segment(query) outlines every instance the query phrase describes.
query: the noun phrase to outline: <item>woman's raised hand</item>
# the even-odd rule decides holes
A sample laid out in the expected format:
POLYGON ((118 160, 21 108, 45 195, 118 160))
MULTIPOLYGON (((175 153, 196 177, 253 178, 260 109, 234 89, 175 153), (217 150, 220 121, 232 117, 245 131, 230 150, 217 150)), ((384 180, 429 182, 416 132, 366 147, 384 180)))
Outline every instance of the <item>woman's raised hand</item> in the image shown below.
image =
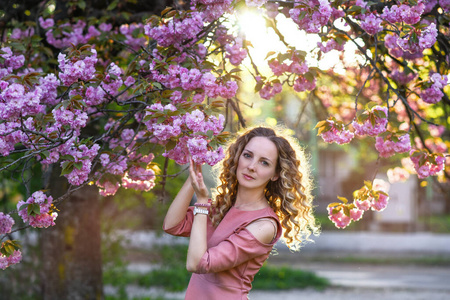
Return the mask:
POLYGON ((191 183, 198 200, 198 202, 202 202, 206 203, 208 201, 209 197, 209 192, 204 182, 204 180, 202 174, 202 169, 200 164, 194 162, 191 157, 190 161, 190 165, 189 170, 191 179, 191 183))

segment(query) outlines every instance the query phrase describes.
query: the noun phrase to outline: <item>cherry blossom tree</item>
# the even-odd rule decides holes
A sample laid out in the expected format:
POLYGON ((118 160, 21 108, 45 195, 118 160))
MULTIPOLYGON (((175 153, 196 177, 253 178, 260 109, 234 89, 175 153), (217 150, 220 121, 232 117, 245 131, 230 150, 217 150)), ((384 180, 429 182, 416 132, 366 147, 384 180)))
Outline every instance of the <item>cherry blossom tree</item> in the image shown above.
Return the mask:
MULTIPOLYGON (((25 9, 22 16, 3 13, 2 37, 0 53, 0 171, 27 183, 30 177, 25 171, 35 166, 44 171, 58 169, 69 188, 56 198, 50 190, 27 190, 26 200, 20 201, 15 210, 0 213, 0 235, 2 239, 0 265, 2 269, 19 262, 21 258, 19 242, 5 238, 16 229, 11 215, 18 214, 27 226, 45 228, 57 224, 57 205, 85 185, 96 186, 102 196, 114 195, 119 188, 149 191, 154 187, 156 177, 167 178, 167 160, 184 165, 190 155, 196 162, 214 165, 224 157, 222 146, 228 135, 224 129, 232 120, 224 117, 224 110, 233 112, 235 120, 245 126, 237 91, 245 68, 251 73, 256 92, 263 99, 269 100, 283 91, 314 96, 319 122, 316 127, 324 142, 342 144, 371 138, 381 159, 394 156, 400 164, 388 174, 416 173, 419 178, 435 176, 441 184, 449 180, 448 155, 449 106, 448 87, 450 0, 414 1, 337 1, 194 0, 187 4, 175 2, 156 13, 154 9, 129 12, 134 2, 113 1, 107 6, 96 6, 86 1, 37 1, 32 9, 25 9), (252 9, 262 14, 285 47, 285 51, 269 51, 266 58, 267 72, 251 58, 254 50, 235 22, 235 14, 244 9, 252 9), (295 23, 296 31, 321 37, 314 49, 305 51, 288 43, 284 33, 278 26, 281 17, 295 23), (345 72, 321 69, 314 64, 331 52, 336 53, 345 72), (341 90, 338 97, 329 85, 320 85, 323 81, 333 82, 341 90), (358 60, 347 61, 345 53, 350 46, 355 49, 353 55, 358 60), (153 162, 156 156, 166 157, 166 163, 160 167, 153 162)), ((329 206, 330 219, 340 228, 360 219, 367 209, 382 211, 388 204, 388 195, 383 187, 367 180, 350 201, 341 197, 329 206)))

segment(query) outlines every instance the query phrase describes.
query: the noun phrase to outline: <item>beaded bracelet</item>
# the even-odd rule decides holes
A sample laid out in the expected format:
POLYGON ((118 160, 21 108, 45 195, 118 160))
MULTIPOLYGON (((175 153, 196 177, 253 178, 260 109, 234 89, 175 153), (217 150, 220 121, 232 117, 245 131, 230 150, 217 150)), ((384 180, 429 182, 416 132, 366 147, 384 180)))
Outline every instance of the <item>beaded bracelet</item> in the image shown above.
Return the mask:
POLYGON ((194 206, 197 207, 205 207, 209 208, 211 205, 211 203, 207 202, 209 203, 195 203, 194 206))

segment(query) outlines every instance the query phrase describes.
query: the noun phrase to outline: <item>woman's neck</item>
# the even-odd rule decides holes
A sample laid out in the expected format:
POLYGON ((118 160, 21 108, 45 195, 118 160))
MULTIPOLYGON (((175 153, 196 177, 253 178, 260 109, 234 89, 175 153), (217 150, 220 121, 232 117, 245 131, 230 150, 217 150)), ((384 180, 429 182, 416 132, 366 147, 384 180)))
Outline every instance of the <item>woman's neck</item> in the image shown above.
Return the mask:
POLYGON ((255 210, 267 207, 269 206, 263 190, 251 190, 247 189, 239 188, 237 192, 235 205, 234 203, 235 208, 245 210, 255 210))

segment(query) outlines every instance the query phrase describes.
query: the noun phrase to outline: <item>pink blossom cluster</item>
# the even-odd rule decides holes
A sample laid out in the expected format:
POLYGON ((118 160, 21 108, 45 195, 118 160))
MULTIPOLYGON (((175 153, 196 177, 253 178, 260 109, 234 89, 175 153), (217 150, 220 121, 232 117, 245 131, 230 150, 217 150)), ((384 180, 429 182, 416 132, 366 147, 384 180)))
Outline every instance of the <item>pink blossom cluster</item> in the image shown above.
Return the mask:
POLYGON ((75 131, 79 136, 80 129, 86 126, 88 118, 87 113, 76 109, 64 108, 64 106, 61 106, 58 108, 55 107, 52 112, 54 119, 60 128, 66 126, 75 131))
POLYGON ((116 95, 118 92, 119 88, 123 85, 123 81, 121 77, 123 73, 122 69, 114 63, 112 63, 107 67, 107 72, 101 84, 101 86, 105 92, 106 91, 109 95, 116 95))
POLYGON ((440 137, 445 131, 445 126, 441 125, 435 125, 429 124, 428 126, 428 130, 431 136, 434 137, 440 137))
POLYGON ((197 163, 202 164, 206 163, 212 166, 216 164, 224 158, 224 153, 223 148, 219 146, 216 150, 208 149, 208 143, 207 139, 203 136, 182 136, 178 141, 176 145, 173 149, 167 151, 162 155, 168 157, 172 159, 179 164, 185 164, 189 162, 189 157, 192 157, 193 161, 197 163))
POLYGON ((148 166, 154 157, 153 154, 136 157, 135 153, 130 153, 129 160, 134 160, 140 165, 133 165, 127 169, 127 158, 123 156, 115 156, 111 162, 109 155, 104 153, 102 154, 100 159, 102 164, 105 168, 105 174, 116 174, 121 176, 121 182, 116 181, 112 182, 108 176, 99 178, 96 183, 99 188, 99 192, 103 197, 114 195, 120 187, 127 189, 133 189, 143 191, 148 191, 155 186, 155 172, 148 166), (115 161, 119 161, 119 164, 115 161), (146 167, 142 166, 146 164, 146 167))
MULTIPOLYGON (((14 145, 20 142, 23 142, 27 140, 27 136, 21 131, 21 126, 20 122, 16 121, 11 121, 9 122, 4 122, 0 123, 0 154, 4 156, 9 156, 10 152, 14 150, 14 145)), ((33 122, 31 117, 27 119, 26 125, 30 125, 33 122)))
POLYGON ((342 203, 330 203, 327 208, 330 220, 339 228, 345 228, 353 221, 357 221, 362 218, 364 212, 370 209, 377 211, 383 211, 387 206, 389 197, 386 191, 388 189, 388 185, 385 181, 376 179, 373 183, 366 181, 364 186, 353 193, 354 199, 352 203, 348 203, 348 199, 341 197, 337 197, 344 202, 342 203))
POLYGON ((388 203, 389 197, 386 192, 378 190, 368 190, 366 187, 366 192, 360 197, 355 198, 353 202, 357 209, 364 211, 371 209, 375 211, 381 211, 385 209, 387 207, 388 203))
POLYGON ((40 18, 39 21, 42 28, 47 29, 46 34, 47 42, 56 48, 62 49, 63 48, 69 47, 73 44, 74 45, 85 44, 92 38, 100 36, 101 32, 96 29, 93 25, 89 26, 86 33, 83 32, 87 24, 82 20, 79 19, 76 24, 65 23, 58 26, 58 30, 53 30, 54 22, 50 19, 45 20, 40 18), (50 25, 53 23, 52 27, 50 25))
POLYGON ((61 71, 59 77, 64 85, 69 86, 79 80, 87 81, 93 78, 96 71, 95 66, 98 60, 97 57, 97 52, 95 49, 91 49, 91 55, 87 55, 83 58, 70 59, 66 57, 66 55, 61 53, 58 55, 58 59, 59 67, 61 71))
POLYGON ((410 6, 403 4, 399 6, 395 5, 388 7, 384 7, 381 17, 385 19, 391 23, 401 23, 403 22, 410 25, 418 23, 420 20, 425 8, 425 4, 420 0, 416 5, 410 6))
POLYGON ((394 135, 390 135, 385 137, 378 136, 376 139, 375 147, 379 152, 382 157, 389 157, 397 153, 401 153, 408 152, 411 148, 411 144, 410 137, 408 133, 398 136, 394 135))
POLYGON ((448 79, 447 75, 442 75, 438 73, 435 73, 430 76, 430 81, 431 87, 430 85, 427 89, 423 90, 421 94, 422 100, 428 103, 432 104, 436 103, 440 101, 444 95, 442 91, 442 90, 448 83, 448 79))
POLYGON ((319 33, 322 27, 326 25, 330 19, 332 15, 333 10, 328 0, 315 0, 306 2, 294 1, 294 8, 290 9, 289 12, 290 16, 294 22, 298 25, 301 30, 304 30, 308 33, 319 33), (304 17, 300 18, 301 12, 305 12, 308 14, 304 17), (301 4, 301 7, 295 7, 301 4))
MULTIPOLYGON (((439 3, 442 8, 445 12, 450 12, 450 0, 439 0, 439 3)), ((428 2, 433 2, 431 1, 430 1, 428 2)))
POLYGON ((316 87, 316 78, 312 78, 314 79, 312 81, 308 80, 305 76, 299 75, 294 82, 294 83, 293 87, 296 92, 311 91, 316 87))
POLYGON ((348 209, 348 214, 345 213, 345 210, 344 205, 339 205, 341 206, 335 207, 329 206, 327 207, 329 218, 335 225, 338 228, 342 229, 346 227, 353 221, 357 221, 361 219, 363 215, 363 210, 361 210, 353 206, 352 204, 351 207, 353 207, 348 209))
POLYGON ((14 221, 12 217, 7 214, 5 214, 2 212, 0 212, 0 235, 2 235, 11 232, 11 229, 15 222, 14 221))
POLYGON ((243 60, 247 57, 247 50, 243 48, 242 47, 242 39, 237 38, 234 44, 227 44, 225 47, 226 53, 225 57, 229 59, 230 63, 236 66, 240 65, 243 60))
POLYGON ((23 117, 32 116, 45 111, 45 107, 40 104, 42 95, 42 91, 39 86, 30 90, 23 85, 18 83, 9 83, 1 80, 0 85, 0 117, 4 120, 12 119, 17 120, 18 117, 23 117))
POLYGON ((38 21, 39 21, 40 26, 44 29, 47 29, 53 27, 55 24, 54 20, 52 18, 44 19, 43 17, 39 17, 38 21))
POLYGON ((193 0, 191 2, 193 10, 197 8, 201 11, 203 19, 207 22, 211 22, 219 18, 225 13, 233 13, 233 6, 232 4, 233 0, 223 0, 219 1, 215 0, 193 0))
POLYGON ((37 228, 44 228, 55 225, 55 220, 57 216, 57 212, 51 212, 51 207, 53 199, 51 196, 47 196, 41 191, 36 191, 26 201, 20 200, 17 205, 18 214, 23 220, 25 222, 30 224, 30 226, 37 228), (39 213, 34 210, 30 213, 29 213, 29 205, 39 206, 39 213), (24 208, 21 207, 26 204, 29 204, 24 208))
POLYGON ((64 176, 68 179, 69 183, 75 185, 80 185, 88 180, 88 177, 91 171, 92 165, 92 161, 96 156, 100 147, 98 144, 93 144, 90 148, 83 144, 82 144, 77 147, 72 147, 65 152, 59 152, 64 155, 70 155, 75 159, 66 161, 66 160, 61 161, 60 165, 64 168, 66 164, 73 163, 73 167, 72 171, 64 176))
POLYGON ((318 42, 317 45, 319 48, 323 53, 327 53, 331 51, 332 50, 342 51, 344 50, 345 42, 341 43, 342 44, 338 43, 335 39, 331 39, 327 41, 326 45, 322 45, 324 44, 322 42, 318 42))
POLYGON ((252 7, 260 7, 267 3, 268 0, 245 0, 247 6, 252 7))
POLYGON ((28 37, 32 37, 35 33, 35 29, 33 27, 29 27, 23 30, 19 28, 14 28, 12 31, 10 36, 8 37, 11 39, 21 40, 28 37))
POLYGON ((417 75, 413 73, 401 72, 397 69, 395 69, 390 75, 392 79, 396 81, 398 85, 400 85, 404 86, 410 83, 416 76, 417 75))
POLYGON ((159 46, 166 47, 173 46, 180 49, 193 45, 198 40, 197 36, 203 28, 204 24, 204 21, 201 13, 195 11, 188 14, 186 14, 184 18, 173 18, 164 22, 157 27, 152 27, 150 23, 144 26, 145 34, 157 42, 159 46))
POLYGON ((15 70, 20 68, 24 65, 25 59, 24 55, 20 54, 21 55, 16 55, 15 56, 10 47, 2 47, 0 50, 0 56, 2 59, 2 61, 0 61, 0 78, 2 78, 10 74, 15 70))
POLYGON ((192 156, 193 160, 199 163, 207 163, 211 165, 215 164, 223 158, 223 148, 212 151, 208 145, 206 133, 210 131, 215 135, 219 134, 223 130, 224 118, 223 114, 218 117, 213 115, 209 116, 197 109, 184 114, 177 114, 177 108, 171 104, 164 106, 158 102, 149 107, 146 116, 151 117, 157 113, 163 115, 164 121, 159 123, 157 118, 151 118, 145 123, 149 132, 153 134, 153 141, 162 144, 166 144, 171 140, 177 139, 177 143, 175 147, 165 152, 165 156, 175 160, 178 164, 184 164, 188 162, 190 156, 192 156))
POLYGON ((403 51, 413 53, 420 53, 424 50, 433 46, 436 41, 437 36, 438 32, 435 23, 431 23, 423 30, 416 30, 416 35, 418 39, 418 43, 412 37, 412 35, 407 35, 403 38, 398 38, 397 43, 403 51))
POLYGON ((115 195, 118 190, 120 187, 121 186, 119 182, 112 183, 111 181, 104 181, 98 180, 97 182, 96 180, 96 185, 99 189, 99 193, 100 195, 105 197, 115 195))
POLYGON ((418 178, 422 179, 431 176, 433 176, 442 171, 445 167, 445 157, 441 154, 437 154, 435 153, 431 154, 425 151, 411 150, 410 154, 410 158, 414 165, 414 168, 418 176, 418 178))
POLYGON ((103 153, 99 156, 99 160, 103 168, 102 174, 98 173, 96 175, 98 178, 96 184, 99 188, 99 193, 103 196, 107 196, 114 195, 121 186, 126 189, 130 188, 138 190, 147 191, 154 187, 155 173, 150 164, 154 158, 154 154, 143 155, 136 152, 138 150, 136 142, 138 139, 142 139, 146 132, 142 131, 136 132, 132 129, 124 129, 121 134, 120 138, 110 139, 109 148, 121 147, 125 149, 126 155, 110 153, 103 153))
POLYGON ((399 38, 398 35, 393 33, 394 34, 386 34, 384 41, 385 41, 385 45, 389 52, 392 56, 399 58, 404 56, 404 52, 402 48, 401 49, 399 45, 397 42, 399 38))
POLYGON ((99 38, 102 34, 113 35, 122 34, 125 38, 123 42, 134 50, 136 51, 146 42, 145 38, 140 35, 144 30, 144 24, 122 24, 119 29, 111 30, 113 29, 111 24, 103 23, 99 24, 98 29, 93 25, 91 25, 86 29, 86 23, 80 19, 74 24, 66 23, 58 25, 58 27, 55 27, 55 23, 52 18, 44 19, 40 16, 39 23, 42 28, 46 30, 46 34, 47 42, 55 47, 60 49, 76 45, 84 44, 95 38, 99 38))
POLYGON ((325 142, 330 143, 334 142, 341 145, 348 143, 354 138, 354 133, 348 130, 344 130, 344 126, 342 123, 331 118, 326 120, 325 119, 325 123, 318 123, 317 128, 324 128, 320 130, 319 134, 325 142))
POLYGON ((386 131, 386 126, 388 122, 387 118, 388 114, 388 108, 377 105, 370 109, 366 111, 356 120, 351 123, 357 135, 364 135, 375 136, 386 131))
POLYGON ((14 250, 13 254, 9 255, 11 256, 6 256, 2 254, 0 254, 0 269, 4 270, 8 267, 14 264, 16 264, 20 262, 22 258, 22 255, 20 250, 14 250))
MULTIPOLYGON (((89 106, 94 106, 98 105, 107 101, 106 94, 106 93, 103 87, 103 82, 101 86, 88 86, 84 91, 85 93, 83 98, 85 99, 85 103, 89 106)), ((116 90, 114 90, 113 95, 116 94, 116 90)))
POLYGON ((399 36, 396 34, 386 34, 385 39, 385 45, 391 55, 398 58, 402 58, 411 60, 414 59, 419 58, 423 56, 422 51, 420 51, 413 53, 403 49, 400 45, 401 42, 399 36))
POLYGON ((400 167, 396 167, 394 168, 388 169, 387 174, 389 182, 392 183, 400 182, 408 180, 410 176, 410 173, 405 169, 400 167))
POLYGON ((269 81, 265 83, 261 89, 260 88, 259 95, 264 99, 269 100, 275 95, 281 93, 283 88, 281 83, 277 81, 275 82, 271 82, 269 81))
POLYGON ((291 73, 295 74, 302 75, 308 72, 309 68, 306 62, 307 61, 300 61, 300 59, 294 55, 292 55, 290 63, 287 63, 281 62, 277 59, 271 59, 268 63, 268 64, 275 76, 280 76, 286 73, 291 73))
POLYGON ((279 5, 280 4, 276 3, 268 2, 270 3, 266 3, 265 7, 266 9, 266 13, 269 18, 276 18, 276 17, 279 13, 279 5))
MULTIPOLYGON (((134 50, 136 51, 139 50, 141 46, 145 45, 146 40, 144 37, 140 36, 140 33, 144 32, 144 26, 145 25, 141 24, 131 23, 133 24, 124 24, 119 27, 119 31, 123 36, 124 34, 125 38, 124 42, 134 50)), ((99 28, 102 29, 102 27, 99 28)), ((106 31, 108 30, 103 30, 106 31)))
POLYGON ((360 18, 362 19, 362 20, 360 24, 361 28, 370 35, 375 35, 383 30, 383 28, 381 24, 383 20, 377 15, 373 13, 370 13, 360 18))
POLYGON ((230 81, 222 82, 220 78, 216 78, 209 70, 200 70, 195 68, 191 69, 188 69, 179 65, 170 65, 167 69, 167 73, 161 73, 155 70, 153 62, 150 66, 151 74, 149 79, 159 82, 168 88, 173 89, 181 88, 181 90, 196 91, 193 101, 198 102, 203 102, 205 95, 211 98, 221 97, 226 99, 234 97, 238 87, 236 81, 230 81))

